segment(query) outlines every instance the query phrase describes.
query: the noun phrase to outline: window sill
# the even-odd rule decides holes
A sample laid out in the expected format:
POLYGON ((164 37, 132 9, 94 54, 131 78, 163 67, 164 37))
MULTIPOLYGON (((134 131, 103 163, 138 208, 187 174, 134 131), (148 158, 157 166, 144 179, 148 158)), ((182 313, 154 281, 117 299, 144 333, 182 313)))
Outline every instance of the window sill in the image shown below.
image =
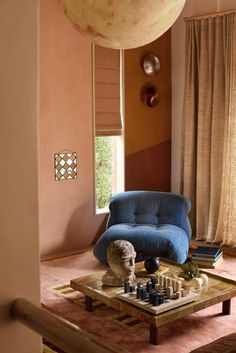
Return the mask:
POLYGON ((109 214, 109 208, 105 208, 101 209, 96 209, 96 215, 107 214, 109 214))

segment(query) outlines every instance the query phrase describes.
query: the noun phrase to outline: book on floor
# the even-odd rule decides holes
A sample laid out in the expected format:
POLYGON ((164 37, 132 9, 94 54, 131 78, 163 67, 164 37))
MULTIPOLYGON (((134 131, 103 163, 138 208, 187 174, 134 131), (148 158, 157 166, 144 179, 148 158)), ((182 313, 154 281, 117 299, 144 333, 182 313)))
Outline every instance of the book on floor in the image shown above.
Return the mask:
POLYGON ((199 266, 197 267, 204 268, 213 268, 213 269, 218 267, 222 262, 223 261, 223 257, 221 256, 218 260, 213 262, 209 261, 192 260, 192 264, 193 263, 197 265, 199 266))
POLYGON ((221 252, 215 257, 203 257, 199 255, 200 256, 192 256, 192 260, 197 261, 213 262, 214 262, 220 259, 223 255, 223 253, 221 252))
POLYGON ((208 247, 201 246, 197 247, 192 254, 192 257, 200 257, 215 258, 221 254, 222 252, 220 248, 221 247, 208 247))

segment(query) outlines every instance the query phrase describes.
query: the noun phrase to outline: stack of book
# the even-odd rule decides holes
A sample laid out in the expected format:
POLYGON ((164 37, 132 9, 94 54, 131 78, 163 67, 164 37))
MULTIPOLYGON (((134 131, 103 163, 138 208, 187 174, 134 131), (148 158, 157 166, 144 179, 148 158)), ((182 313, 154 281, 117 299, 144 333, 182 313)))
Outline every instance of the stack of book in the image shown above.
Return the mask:
POLYGON ((191 262, 196 264, 200 267, 205 268, 215 268, 219 266, 222 263, 223 259, 223 254, 220 248, 218 247, 208 247, 201 246, 197 247, 192 254, 191 262))

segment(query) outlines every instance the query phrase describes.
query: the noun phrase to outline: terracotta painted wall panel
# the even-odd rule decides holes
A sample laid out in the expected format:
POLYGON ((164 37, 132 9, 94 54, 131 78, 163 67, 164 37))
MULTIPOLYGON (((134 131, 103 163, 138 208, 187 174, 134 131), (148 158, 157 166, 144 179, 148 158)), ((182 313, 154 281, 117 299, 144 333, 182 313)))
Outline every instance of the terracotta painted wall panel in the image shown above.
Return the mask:
POLYGON ((170 179, 170 149, 169 149, 171 137, 171 40, 171 34, 169 30, 162 37, 151 43, 143 47, 125 51, 125 147, 126 163, 125 161, 126 174, 125 179, 126 189, 137 189, 140 185, 141 189, 169 191, 170 179), (156 107, 152 108, 146 106, 141 99, 141 92, 144 86, 149 84, 156 86, 160 93, 160 102, 156 107), (142 67, 143 58, 148 54, 154 54, 160 59, 160 72, 154 77, 150 77, 145 74, 142 67), (156 177, 153 181, 153 176, 158 174, 157 166, 165 160, 166 167, 162 168, 162 181, 156 177), (154 164, 143 173, 144 166, 146 162, 146 158, 154 164), (164 144, 169 147, 163 149, 164 144), (136 175, 132 175, 132 168, 136 175))
POLYGON ((157 190, 166 191, 170 191, 170 181, 171 171, 170 158, 166 158, 166 156, 170 156, 171 146, 171 141, 166 141, 168 142, 161 143, 130 155, 126 157, 126 190, 157 190))
POLYGON ((73 28, 56 0, 41 0, 41 13, 40 30, 41 34, 40 53, 40 91, 41 95, 40 104, 40 185, 39 191, 40 197, 40 232, 41 254, 45 255, 77 249, 91 244, 103 222, 104 216, 94 216, 93 193, 93 132, 92 109, 92 82, 91 43, 73 28), (77 152, 78 160, 78 178, 74 180, 54 181, 54 153, 66 150, 77 152))

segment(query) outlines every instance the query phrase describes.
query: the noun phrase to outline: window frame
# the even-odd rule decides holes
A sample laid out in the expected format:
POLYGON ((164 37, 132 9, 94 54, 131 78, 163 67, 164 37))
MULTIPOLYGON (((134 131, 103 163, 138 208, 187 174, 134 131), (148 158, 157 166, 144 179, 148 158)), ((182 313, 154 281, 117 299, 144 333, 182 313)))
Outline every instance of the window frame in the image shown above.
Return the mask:
MULTIPOLYGON (((92 49, 92 107, 93 129, 93 137, 92 141, 93 145, 93 205, 94 215, 102 215, 109 214, 109 208, 97 209, 96 204, 96 137, 95 114, 95 44, 91 43, 92 49)), ((120 163, 119 173, 121 173, 120 178, 121 179, 120 184, 123 184, 119 191, 124 191, 125 187, 125 130, 124 107, 124 99, 125 95, 124 88, 124 50, 120 50, 120 111, 122 124, 122 128, 121 133, 119 136, 122 140, 122 156, 117 156, 121 160, 120 163)))

